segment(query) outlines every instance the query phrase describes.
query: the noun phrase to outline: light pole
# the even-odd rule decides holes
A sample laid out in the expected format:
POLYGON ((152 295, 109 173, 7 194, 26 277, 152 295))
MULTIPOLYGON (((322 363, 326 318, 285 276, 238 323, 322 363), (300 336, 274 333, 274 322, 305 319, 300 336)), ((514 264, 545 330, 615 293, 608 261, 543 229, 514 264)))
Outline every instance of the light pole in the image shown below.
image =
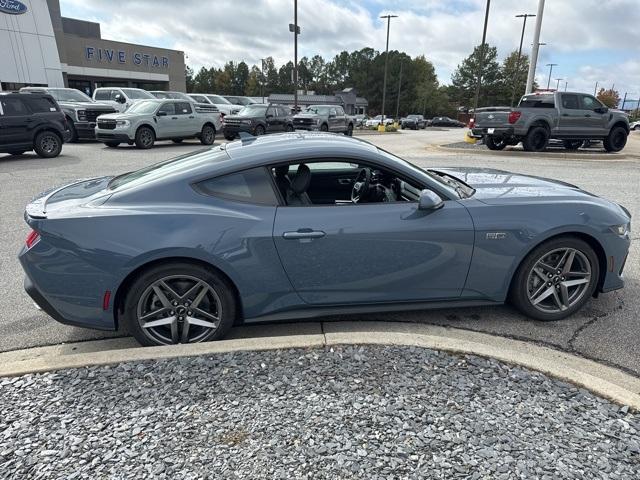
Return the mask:
POLYGON ((565 80, 565 85, 564 89, 565 93, 567 91, 568 81, 565 80))
POLYGON ((478 106, 482 75, 482 70, 484 61, 486 34, 487 29, 489 12, 490 8, 490 0, 487 0, 486 4, 486 8, 484 22, 482 41, 480 48, 480 56, 476 84, 476 88, 474 104, 474 117, 475 119, 476 111, 478 106))
POLYGON ((594 89, 594 97, 596 94, 598 85, 598 81, 596 81, 594 89))
POLYGON ((395 121, 397 122, 399 117, 399 105, 400 101, 401 85, 402 73, 403 63, 403 59, 401 58, 400 64, 400 68, 398 84, 398 89, 397 100, 395 121))
POLYGON ((261 70, 260 87, 260 91, 262 99, 263 104, 264 102, 264 85, 265 81, 264 72, 264 65, 265 59, 261 59, 261 70))
POLYGON ((300 33, 300 28, 297 21, 297 0, 294 0, 294 23, 289 25, 289 31, 293 33, 294 35, 294 77, 293 81, 294 85, 294 110, 297 114, 298 104, 298 92, 297 88, 298 84, 298 75, 297 52, 297 37, 300 33))
POLYGON ((534 31, 533 44, 530 60, 525 93, 528 94, 532 92, 533 85, 535 78, 535 74, 538 58, 538 54, 540 43, 539 41, 540 37, 545 0, 538 0, 538 7, 536 17, 536 22, 534 31))
POLYGON ((381 124, 384 129, 384 122, 385 118, 384 114, 386 97, 386 84, 387 80, 388 60, 389 30, 390 32, 390 18, 397 18, 397 15, 386 15, 379 18, 387 18, 387 33, 386 38, 385 61, 384 72, 383 89, 383 93, 381 113, 382 120, 381 124))
POLYGON ((550 64, 546 64, 546 66, 549 66, 549 74, 548 79, 547 90, 549 90, 550 86, 551 75, 552 73, 553 67, 559 65, 554 63, 548 63, 550 64))
POLYGON ((555 79, 557 82, 556 91, 560 90, 559 89, 560 80, 561 81, 565 79, 561 78, 557 78, 555 79))
POLYGON ((621 110, 625 111, 624 110, 624 107, 626 102, 627 94, 627 93, 626 91, 623 98, 621 110))
POLYGON ((526 26, 527 18, 530 17, 535 17, 535 14, 518 14, 515 18, 523 18, 523 24, 521 36, 518 53, 515 72, 514 73, 512 93, 511 100, 511 107, 513 107, 515 97, 515 93, 520 72, 520 65, 522 49, 523 40, 526 26))

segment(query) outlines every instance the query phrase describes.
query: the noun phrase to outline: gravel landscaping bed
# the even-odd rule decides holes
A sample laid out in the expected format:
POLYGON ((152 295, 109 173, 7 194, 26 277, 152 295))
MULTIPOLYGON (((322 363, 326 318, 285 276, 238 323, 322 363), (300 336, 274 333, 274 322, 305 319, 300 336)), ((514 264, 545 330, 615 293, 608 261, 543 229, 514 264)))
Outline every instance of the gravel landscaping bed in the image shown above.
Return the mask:
POLYGON ((481 479, 540 478, 637 479, 640 471, 640 418, 625 407, 619 407, 584 390, 528 370, 473 356, 457 356, 420 348, 369 346, 240 353, 117 365, 0 379, 0 478, 111 479, 138 478, 199 479, 255 478, 287 479, 402 478, 481 479))

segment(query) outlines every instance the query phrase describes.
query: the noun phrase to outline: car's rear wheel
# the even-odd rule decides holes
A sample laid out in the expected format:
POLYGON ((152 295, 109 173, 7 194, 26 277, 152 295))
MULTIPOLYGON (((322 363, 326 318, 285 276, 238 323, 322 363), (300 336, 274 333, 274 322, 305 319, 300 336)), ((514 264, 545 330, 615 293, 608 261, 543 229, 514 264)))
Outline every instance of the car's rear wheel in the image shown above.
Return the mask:
POLYGON ((507 146, 507 142, 503 139, 497 139, 492 136, 489 136, 489 135, 485 137, 485 145, 491 150, 502 150, 507 146))
POLYGON ((545 127, 541 126, 535 126, 530 129, 525 137, 522 142, 523 146, 526 151, 539 152, 545 150, 548 144, 549 140, 549 131, 545 127))
POLYGON ((202 128, 200 135, 200 140, 203 145, 210 145, 214 144, 216 132, 214 127, 209 124, 205 124, 202 128))
POLYGON ((265 129, 262 125, 258 125, 255 129, 255 136, 260 136, 265 134, 265 129))
POLYGON ((625 147, 627 140, 627 132, 624 127, 619 126, 614 128, 610 131, 608 136, 603 140, 603 144, 606 151, 611 152, 616 152, 620 151, 625 147))
POLYGON ((155 142, 155 135, 153 130, 149 127, 141 126, 137 131, 135 137, 135 144, 137 148, 143 149, 147 149, 152 148, 155 142))
POLYGON ((52 158, 58 156, 62 149, 62 139, 56 133, 49 131, 45 131, 38 134, 35 139, 34 145, 34 149, 38 156, 45 158, 52 158))
POLYGON ((236 305, 232 287, 224 277, 203 266, 187 263, 174 263, 153 268, 145 272, 133 283, 125 300, 124 311, 124 319, 130 331, 139 342, 145 346, 203 342, 222 338, 234 323, 236 312, 236 305))
POLYGON ((568 150, 576 150, 581 146, 583 141, 581 140, 564 140, 563 143, 564 148, 568 150))
POLYGON ((560 320, 573 314, 587 302, 596 289, 599 277, 599 262, 596 254, 589 244, 575 237, 560 237, 546 242, 535 248, 523 261, 515 275, 510 294, 510 299, 517 308, 528 317, 545 321, 560 320))
POLYGON ((320 128, 321 131, 326 132, 328 131, 328 125, 326 124, 322 124, 320 128))

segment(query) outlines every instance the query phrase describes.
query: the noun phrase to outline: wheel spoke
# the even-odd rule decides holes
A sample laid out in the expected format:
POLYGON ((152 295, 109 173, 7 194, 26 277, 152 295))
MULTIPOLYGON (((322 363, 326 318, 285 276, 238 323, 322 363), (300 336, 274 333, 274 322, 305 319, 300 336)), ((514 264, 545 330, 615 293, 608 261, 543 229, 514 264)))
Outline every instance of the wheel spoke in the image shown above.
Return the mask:
POLYGON ((165 317, 167 318, 163 318, 146 322, 141 326, 144 328, 151 328, 168 325, 171 324, 173 329, 173 323, 175 323, 177 319, 176 317, 165 317))
POLYGON ((198 306, 205 297, 209 290, 209 286, 207 285, 202 285, 202 287, 200 291, 194 299, 192 303, 192 308, 197 308, 198 306))
POLYGON ((203 286, 202 282, 196 282, 188 291, 181 296, 180 295, 179 300, 184 300, 189 298, 193 295, 194 295, 197 290, 203 286))
POLYGON ((567 307, 564 305, 558 294, 558 292, 554 287, 550 287, 552 288, 553 297, 554 299, 556 304, 560 310, 566 310, 567 307))
MULTIPOLYGON (((172 307, 170 302, 165 294, 158 285, 153 285, 153 290, 158 297, 164 308, 168 308, 172 307)), ((160 282, 163 283, 165 282, 160 282)))
POLYGON ((194 308, 195 311, 206 318, 207 318, 215 322, 219 321, 219 317, 216 316, 199 308, 194 308))
POLYGON ((557 267, 554 267, 542 261, 539 261, 536 265, 536 267, 540 267, 543 271, 551 274, 555 274, 557 270, 557 267))
POLYGON ((535 298, 531 297, 532 304, 535 305, 539 303, 551 295, 555 293, 555 289, 553 286, 549 287, 543 292, 536 297, 535 298))
POLYGON ((560 298, 561 304, 560 306, 563 310, 569 307, 570 302, 569 298, 569 294, 568 287, 564 284, 560 284, 560 298))
POLYGON ((187 317, 188 324, 195 325, 207 328, 217 328, 217 322, 212 322, 201 319, 194 317, 187 317))
POLYGON ((545 275, 543 271, 539 268, 536 265, 533 270, 540 278, 542 281, 546 283, 548 280, 547 275, 545 275))
POLYGON ((571 266, 573 265, 576 254, 575 250, 571 249, 569 252, 564 264, 563 263, 562 272, 564 274, 570 271, 571 271, 571 266))
POLYGON ((169 309, 166 307, 164 307, 148 313, 147 313, 139 318, 140 322, 141 321, 147 322, 150 318, 151 319, 157 316, 159 314, 164 313, 169 309))
POLYGON ((574 286, 589 283, 590 279, 590 275, 587 275, 586 277, 578 279, 572 280, 568 280, 561 283, 561 285, 562 285, 568 288, 574 286))
POLYGON ((190 323, 187 317, 187 321, 185 321, 182 325, 182 330, 180 343, 189 343, 189 331, 190 323))
POLYGON ((159 284, 172 296, 174 300, 180 299, 180 295, 174 290, 165 282, 160 280, 159 284))
POLYGON ((179 338, 178 323, 176 318, 176 321, 172 322, 171 325, 171 335, 172 343, 176 344, 179 342, 179 338))

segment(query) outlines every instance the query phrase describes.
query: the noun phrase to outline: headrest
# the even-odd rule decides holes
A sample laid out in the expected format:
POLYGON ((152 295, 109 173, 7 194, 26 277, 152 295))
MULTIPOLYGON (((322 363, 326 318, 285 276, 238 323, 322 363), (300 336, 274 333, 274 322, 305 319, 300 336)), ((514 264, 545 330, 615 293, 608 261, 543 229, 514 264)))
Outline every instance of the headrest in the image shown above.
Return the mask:
POLYGON ((277 178, 281 178, 287 175, 289 170, 289 165, 283 165, 275 167, 275 175, 277 178))
POLYGON ((295 176, 291 182, 291 189, 297 194, 305 193, 309 186, 311 178, 311 172, 309 168, 306 164, 299 164, 298 168, 295 176))

